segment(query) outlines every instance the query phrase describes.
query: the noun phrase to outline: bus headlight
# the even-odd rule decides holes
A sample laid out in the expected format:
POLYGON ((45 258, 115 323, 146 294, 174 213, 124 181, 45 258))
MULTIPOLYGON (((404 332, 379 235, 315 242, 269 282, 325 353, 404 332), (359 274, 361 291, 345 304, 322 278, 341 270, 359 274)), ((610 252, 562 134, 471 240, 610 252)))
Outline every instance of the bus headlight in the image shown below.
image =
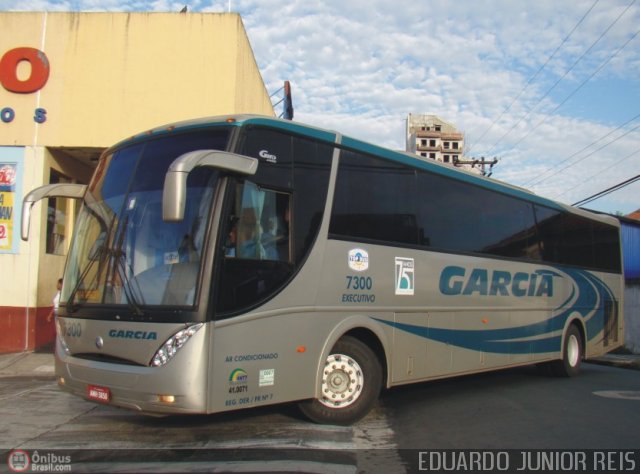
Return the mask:
POLYGON ((203 326, 202 322, 179 331, 176 333, 165 342, 155 354, 150 365, 157 367, 164 365, 171 360, 182 346, 203 326))

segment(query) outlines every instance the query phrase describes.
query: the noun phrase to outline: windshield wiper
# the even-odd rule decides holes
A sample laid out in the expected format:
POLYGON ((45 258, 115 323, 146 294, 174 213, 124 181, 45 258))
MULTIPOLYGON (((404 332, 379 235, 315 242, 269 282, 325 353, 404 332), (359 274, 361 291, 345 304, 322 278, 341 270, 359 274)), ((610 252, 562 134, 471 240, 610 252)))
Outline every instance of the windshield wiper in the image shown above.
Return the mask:
MULTIPOLYGON (((127 272, 126 254, 123 249, 124 245, 124 240, 129 219, 129 215, 127 214, 120 226, 120 232, 117 241, 117 246, 111 252, 112 256, 115 260, 114 264, 113 273, 117 272, 120 278, 127 302, 128 305, 132 310, 135 316, 143 316, 144 313, 134 294, 133 287, 127 272)), ((138 292, 142 297, 142 293, 138 285, 138 292)))
MULTIPOLYGON (((142 316, 145 314, 137 300, 134 294, 133 286, 130 279, 127 275, 126 256, 124 251, 120 250, 114 250, 113 253, 116 260, 115 265, 119 275, 128 305, 136 316, 142 316)), ((138 285, 137 291, 141 295, 143 295, 138 285)), ((142 302, 144 305, 144 297, 142 302)))
MULTIPOLYGON (((95 258, 91 258, 89 262, 84 269, 80 275, 78 279, 76 284, 69 295, 66 303, 67 312, 74 313, 77 309, 75 303, 75 297, 78 291, 84 282, 84 280, 96 261, 101 260, 104 253, 105 253, 106 249, 104 246, 101 246, 96 253, 95 258)), ((95 276, 97 277, 97 272, 95 276)))

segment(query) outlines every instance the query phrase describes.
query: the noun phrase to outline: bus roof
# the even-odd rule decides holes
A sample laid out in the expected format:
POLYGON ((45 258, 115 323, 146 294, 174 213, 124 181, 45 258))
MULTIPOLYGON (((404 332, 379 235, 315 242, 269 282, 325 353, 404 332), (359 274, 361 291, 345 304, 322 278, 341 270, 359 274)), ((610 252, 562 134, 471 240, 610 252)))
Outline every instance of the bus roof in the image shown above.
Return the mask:
POLYGON ((373 155, 408 166, 431 172, 457 180, 462 181, 548 207, 576 214, 613 225, 619 226, 619 222, 614 216, 597 214, 548 199, 538 195, 529 190, 500 181, 473 174, 433 160, 425 160, 416 155, 403 151, 393 150, 340 134, 339 132, 327 130, 293 121, 266 116, 246 114, 206 117, 173 123, 152 129, 119 142, 112 149, 164 135, 218 126, 232 126, 236 127, 251 126, 262 126, 312 138, 329 143, 339 143, 344 147, 373 155))

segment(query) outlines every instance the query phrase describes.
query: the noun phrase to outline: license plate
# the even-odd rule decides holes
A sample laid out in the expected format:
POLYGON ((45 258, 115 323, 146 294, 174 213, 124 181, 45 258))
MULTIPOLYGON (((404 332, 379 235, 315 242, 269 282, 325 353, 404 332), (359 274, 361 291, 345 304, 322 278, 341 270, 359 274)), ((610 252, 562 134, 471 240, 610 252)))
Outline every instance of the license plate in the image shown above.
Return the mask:
POLYGON ((93 385, 89 385, 87 388, 88 398, 95 401, 106 403, 110 401, 110 392, 108 388, 93 385))

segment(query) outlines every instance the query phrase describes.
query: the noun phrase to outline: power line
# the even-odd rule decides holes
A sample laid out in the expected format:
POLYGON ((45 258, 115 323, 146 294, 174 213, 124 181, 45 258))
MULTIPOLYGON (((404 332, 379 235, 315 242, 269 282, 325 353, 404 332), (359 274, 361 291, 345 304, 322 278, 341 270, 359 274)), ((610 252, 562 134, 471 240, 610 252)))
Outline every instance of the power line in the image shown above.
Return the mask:
MULTIPOLYGON (((615 166, 619 165, 636 154, 640 153, 640 149, 639 149, 632 152, 609 166, 596 172, 593 174, 601 175, 605 173, 615 166)), ((553 199, 557 199, 562 196, 585 184, 585 181, 581 181, 575 186, 571 188, 567 189, 561 193, 554 196, 553 199)))
MULTIPOLYGON (((517 127, 551 92, 597 44, 631 7, 637 0, 632 0, 630 4, 618 16, 583 53, 565 72, 545 93, 536 103, 533 107, 528 110, 526 114, 522 117, 500 138, 494 143, 487 154, 491 154, 497 145, 517 127)), ((603 63, 596 71, 596 73, 615 55, 630 42, 628 41, 620 48, 603 63)), ((585 81, 568 97, 563 101, 561 105, 578 90, 595 74, 595 72, 585 81)), ((560 107, 557 107, 550 113, 552 114, 560 107)), ((639 32, 636 33, 631 39, 635 38, 639 32)), ((522 140, 521 138, 516 144, 520 143, 522 140)), ((514 144, 509 150, 515 148, 514 144)))
POLYGON ((559 161, 558 164, 548 169, 540 175, 539 175, 519 185, 521 186, 534 185, 539 184, 554 176, 560 172, 592 155, 594 153, 622 138, 625 135, 623 135, 601 147, 588 155, 577 160, 545 178, 539 179, 544 175, 557 168, 567 161, 585 151, 594 145, 602 141, 610 135, 624 127, 638 118, 640 118, 640 114, 638 114, 631 119, 596 140, 583 148, 564 159, 559 161))
MULTIPOLYGON (((640 30, 639 30, 620 47, 616 52, 611 55, 588 77, 575 89, 560 103, 551 111, 547 115, 552 115, 559 109, 589 81, 599 72, 603 69, 606 64, 607 64, 634 39, 640 34, 640 30)), ((530 128, 528 132, 511 146, 507 151, 511 150, 524 140, 535 130, 548 120, 544 118, 533 127, 530 128)))
POLYGON ((598 148, 594 150, 590 153, 558 170, 552 174, 545 178, 534 183, 535 184, 539 184, 547 180, 563 171, 593 155, 597 152, 616 142, 624 137, 640 128, 640 123, 633 128, 616 138, 598 148))
POLYGON ((581 206, 591 202, 607 195, 613 192, 623 188, 639 180, 640 180, 640 174, 629 179, 611 187, 604 190, 580 201, 578 201, 572 204, 574 206, 581 206))
POLYGON ((477 141, 480 142, 493 127, 511 108, 529 86, 537 77, 540 73, 555 56, 556 54, 572 35, 593 9, 600 0, 595 0, 595 1, 582 17, 547 59, 544 63, 529 79, 525 85, 497 119, 494 120, 489 126, 473 144, 469 145, 469 153, 477 141))

